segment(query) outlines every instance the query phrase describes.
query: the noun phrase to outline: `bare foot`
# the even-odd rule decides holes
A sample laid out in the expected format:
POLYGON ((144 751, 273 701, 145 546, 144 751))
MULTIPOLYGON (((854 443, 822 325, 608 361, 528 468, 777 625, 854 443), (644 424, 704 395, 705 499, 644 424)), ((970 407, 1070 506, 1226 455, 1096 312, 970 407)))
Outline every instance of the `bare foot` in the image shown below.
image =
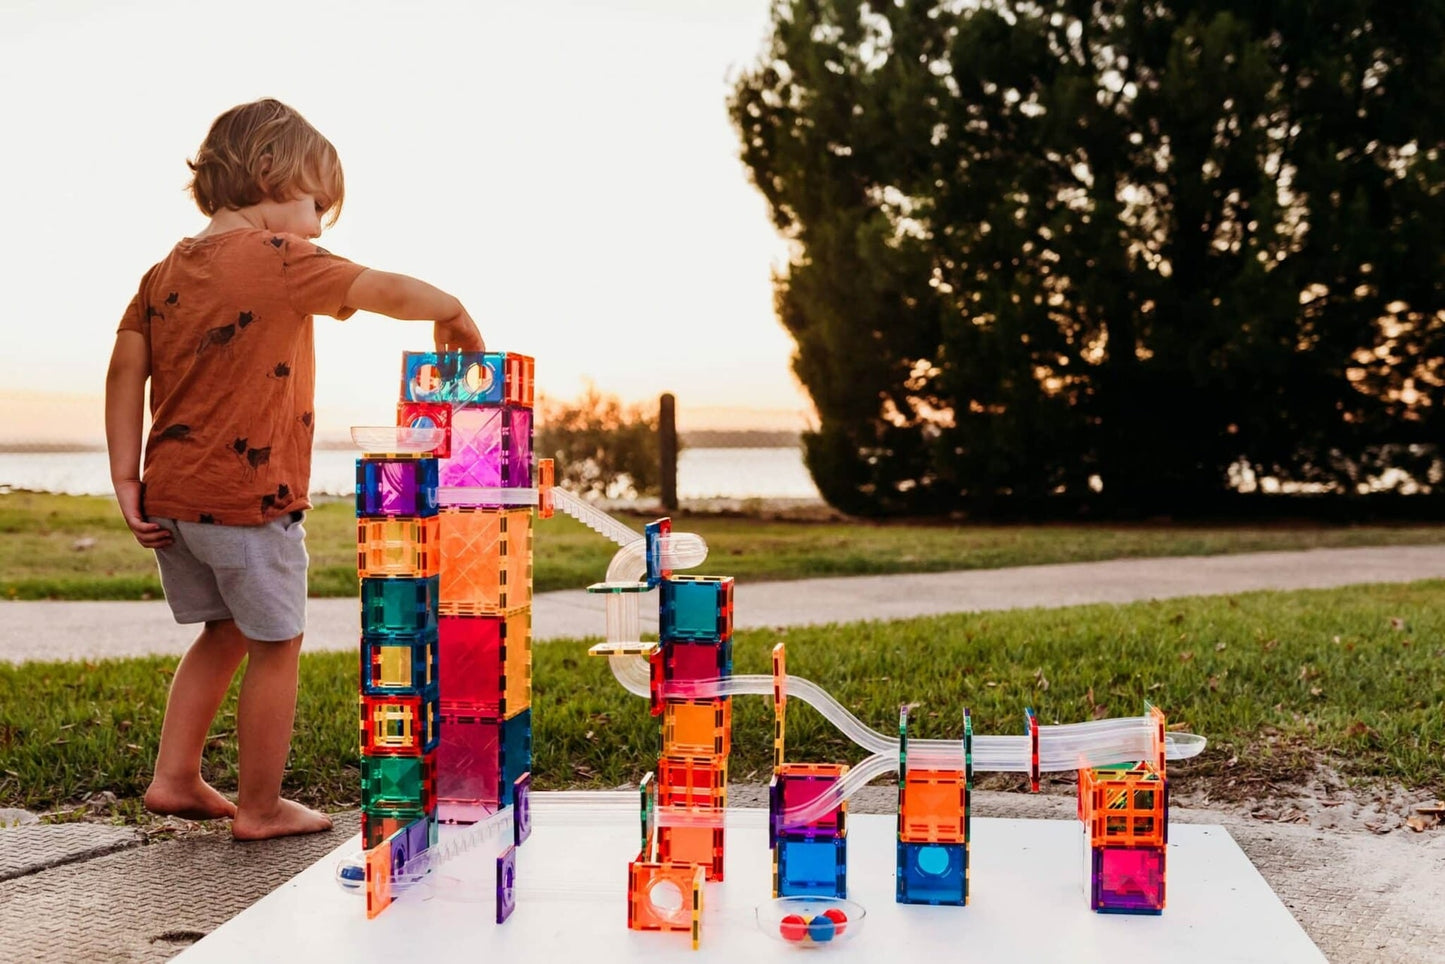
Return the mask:
POLYGON ((259 840, 292 835, 299 835, 326 831, 332 829, 332 821, 327 815, 317 812, 291 800, 281 799, 269 812, 238 811, 232 825, 233 838, 239 841, 259 840))
POLYGON ((173 782, 154 778, 143 797, 143 804, 148 811, 161 815, 173 815, 192 820, 220 819, 236 816, 236 806, 213 787, 197 777, 194 782, 173 782))

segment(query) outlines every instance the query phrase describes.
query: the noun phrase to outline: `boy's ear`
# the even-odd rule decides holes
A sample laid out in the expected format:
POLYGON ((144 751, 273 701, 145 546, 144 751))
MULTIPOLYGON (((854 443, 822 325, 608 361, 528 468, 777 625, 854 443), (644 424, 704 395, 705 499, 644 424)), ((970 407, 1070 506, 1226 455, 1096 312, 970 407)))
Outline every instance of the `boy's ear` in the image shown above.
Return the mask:
POLYGON ((263 200, 270 198, 272 193, 267 183, 267 179, 273 165, 273 154, 265 153, 260 156, 258 168, 255 174, 256 184, 263 200))

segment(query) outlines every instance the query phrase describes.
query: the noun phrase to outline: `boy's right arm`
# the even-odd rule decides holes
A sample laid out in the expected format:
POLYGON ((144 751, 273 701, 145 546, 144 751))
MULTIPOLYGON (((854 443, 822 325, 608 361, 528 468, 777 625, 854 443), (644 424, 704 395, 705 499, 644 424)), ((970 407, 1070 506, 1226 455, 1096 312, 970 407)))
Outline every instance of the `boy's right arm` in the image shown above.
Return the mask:
POLYGON ((485 351, 485 344, 473 320, 456 298, 431 285, 409 276, 371 269, 367 269, 358 275, 348 291, 345 304, 349 307, 381 314, 401 320, 422 320, 434 322, 434 339, 437 351, 485 351))
POLYGON ((146 548, 156 549, 170 545, 173 540, 170 531, 145 519, 141 502, 140 464, 145 392, 145 384, 150 374, 149 348, 145 335, 131 329, 118 332, 107 376, 105 407, 106 436, 113 485, 119 507, 128 526, 139 543, 146 548))

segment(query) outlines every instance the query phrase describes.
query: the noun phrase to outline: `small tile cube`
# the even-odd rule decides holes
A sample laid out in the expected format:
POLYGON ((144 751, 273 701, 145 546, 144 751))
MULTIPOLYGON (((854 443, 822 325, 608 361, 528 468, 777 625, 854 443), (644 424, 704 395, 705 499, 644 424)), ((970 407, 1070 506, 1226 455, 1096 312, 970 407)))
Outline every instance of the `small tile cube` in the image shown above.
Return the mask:
POLYGON ((659 759, 656 772, 658 805, 664 807, 685 807, 722 808, 726 806, 727 758, 698 758, 694 757, 672 758, 665 756, 659 759))
POLYGON ((847 898, 847 835, 845 831, 833 837, 779 837, 776 843, 774 858, 774 896, 827 896, 847 898))
POLYGON ((439 458, 448 458, 450 454, 450 431, 452 408, 449 403, 421 402, 402 401, 398 404, 397 423, 399 427, 420 429, 439 428, 445 431, 445 439, 441 446, 433 450, 432 454, 439 458))
POLYGON ((434 809, 437 758, 434 752, 422 757, 408 756, 365 756, 361 757, 362 806, 367 812, 376 813, 395 811, 410 813, 416 811, 426 812, 434 809))
POLYGON ((503 401, 504 371, 504 354, 488 352, 405 352, 403 356, 403 372, 402 397, 404 401, 448 402, 456 406, 497 404, 503 401))
POLYGON ((437 510, 438 465, 436 458, 359 458, 356 463, 356 513, 358 517, 396 516, 423 517, 435 515, 437 510))
POLYGON ((703 866, 685 863, 653 861, 638 859, 629 864, 628 910, 628 925, 631 930, 652 931, 691 931, 696 938, 697 918, 706 871, 703 866))
POLYGON ((502 719, 530 706, 531 661, 530 610, 524 609, 504 615, 444 615, 439 618, 439 637, 442 709, 446 712, 502 719))
POLYGON ((967 904, 968 860, 967 845, 962 843, 912 843, 900 841, 897 845, 896 899, 900 903, 940 905, 963 905, 967 904))
POLYGON ((672 757, 699 756, 725 756, 730 752, 731 738, 731 698, 704 700, 667 700, 663 706, 663 754, 672 757))
POLYGON ((446 822, 471 823, 512 802, 516 781, 531 770, 531 711, 524 711, 507 721, 448 714, 443 715, 442 734, 438 755, 438 806, 441 819, 446 822))
POLYGON ((674 576, 660 581, 661 595, 659 611, 660 621, 659 633, 664 643, 685 640, 722 642, 732 636, 733 577, 689 576, 674 576))
POLYGON ((374 813, 363 810, 361 816, 361 829, 363 849, 369 850, 377 846, 399 830, 404 829, 416 821, 434 817, 434 811, 431 817, 423 811, 390 810, 374 813))
POLYGON ((476 408, 459 410, 454 413, 451 431, 451 456, 440 461, 439 484, 444 487, 500 487, 503 481, 505 427, 504 412, 499 408, 476 408))
POLYGON ((733 647, 730 639, 719 642, 674 641, 663 645, 656 665, 662 678, 655 684, 659 690, 659 697, 698 699, 711 697, 717 692, 714 682, 732 675, 733 647))
POLYGON ((657 828, 658 860, 671 861, 703 865, 706 869, 706 879, 711 882, 724 880, 725 829, 700 826, 664 826, 657 828))
POLYGON ((396 755, 421 757, 432 752, 438 746, 438 705, 437 688, 434 682, 419 696, 396 695, 380 696, 361 695, 361 753, 370 756, 396 755))
POLYGON ((361 676, 362 692, 367 695, 419 695, 438 678, 438 650, 436 634, 422 633, 409 636, 363 636, 361 643, 361 676))
POLYGON ((770 844, 782 837, 832 837, 846 830, 847 801, 843 801, 809 823, 800 824, 785 817, 785 812, 811 803, 835 785, 848 770, 847 764, 820 764, 786 763, 776 769, 770 788, 770 844))
POLYGON ((1165 851, 1163 847, 1092 847, 1091 908, 1104 913, 1143 914, 1160 914, 1165 906, 1165 851))
POLYGON ((900 804, 898 814, 898 840, 912 843, 964 843, 967 838, 968 821, 966 789, 967 785, 965 770, 939 770, 907 767, 900 791, 900 804))
POLYGON ((1094 768, 1084 767, 1079 770, 1079 811, 1095 846, 1123 847, 1162 846, 1167 843, 1168 783, 1150 762, 1136 764, 1094 768))
POLYGON ((362 630, 369 636, 388 635, 413 637, 422 634, 433 634, 436 630, 436 614, 439 598, 439 577, 432 576, 424 578, 361 579, 362 630))
POLYGON ((438 810, 441 821, 452 823, 473 823, 501 807, 502 750, 502 721, 447 714, 442 717, 442 736, 438 751, 438 810))
POLYGON ((440 513, 441 570, 439 610, 448 615, 473 615, 502 613, 531 605, 531 509, 447 508, 440 513))
POLYGON ((379 518, 365 517, 358 519, 358 573, 361 578, 388 577, 427 577, 437 574, 440 557, 438 518, 434 515, 423 518, 400 516, 379 518))

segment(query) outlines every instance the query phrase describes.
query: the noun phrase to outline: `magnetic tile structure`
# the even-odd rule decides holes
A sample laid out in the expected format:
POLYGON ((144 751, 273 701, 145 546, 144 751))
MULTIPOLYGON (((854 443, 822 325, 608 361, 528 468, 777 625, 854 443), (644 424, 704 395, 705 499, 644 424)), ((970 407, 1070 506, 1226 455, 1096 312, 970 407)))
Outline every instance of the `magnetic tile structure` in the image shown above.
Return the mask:
MULTIPOLYGON (((731 580, 672 572, 701 562, 707 552, 680 548, 692 534, 674 533, 667 518, 648 525, 642 541, 595 518, 587 524, 620 544, 607 581, 588 588, 607 597, 607 641, 590 647, 590 655, 609 657, 614 673, 629 691, 646 697, 661 729, 661 755, 641 784, 641 846, 629 868, 628 927, 635 930, 690 932, 696 948, 704 883, 723 879, 728 756, 731 749, 732 694, 766 692, 766 677, 733 677, 733 604, 731 580), (659 590, 659 643, 638 640, 637 596, 659 590)), ((1080 782, 1079 810, 1088 850, 1085 886, 1094 909, 1106 913, 1157 914, 1163 908, 1167 833, 1166 754, 1187 758, 1203 748, 1202 737, 1170 744, 1162 714, 1151 706, 1141 718, 1043 726, 1032 708, 1025 708, 1023 735, 984 737, 977 758, 972 714, 964 708, 958 739, 911 740, 909 704, 900 708, 896 743, 898 790, 894 875, 895 899, 900 904, 964 907, 971 902, 971 816, 973 772, 978 759, 988 768, 1026 774, 1030 788, 1038 789, 1042 773, 1078 769, 1080 782), (1098 766, 1088 763, 1090 751, 1099 754, 1098 766)), ((784 643, 772 649, 773 759, 768 828, 774 898, 846 899, 848 892, 848 797, 884 769, 884 738, 808 681, 788 676, 784 643), (844 764, 788 760, 786 719, 790 687, 852 739, 874 753, 855 770, 844 764)))
POLYGON ((900 708, 899 729, 899 788, 896 898, 899 903, 961 906, 968 904, 970 817, 973 731, 970 712, 964 709, 961 752, 956 760, 928 760, 922 765, 910 759, 908 747, 908 706, 900 708))
MULTIPOLYGON (((513 806, 519 845, 531 766, 531 640, 532 514, 538 502, 532 459, 533 359, 523 355, 493 352, 405 352, 394 452, 369 452, 357 461, 356 501, 359 575, 361 579, 360 740, 368 916, 379 914, 394 896, 393 885, 436 844, 438 821, 470 823, 513 806), (425 451, 411 451, 412 429, 442 429, 440 441, 425 451)), ((511 910, 516 856, 510 847, 498 858, 497 917, 499 924, 511 910)), ((536 472, 551 481, 550 461, 536 472)))
POLYGON ((1135 914, 1159 914, 1164 910, 1168 821, 1168 785, 1165 773, 1165 717, 1158 708, 1149 707, 1156 728, 1152 758, 1133 763, 1091 768, 1085 758, 1080 760, 1078 810, 1089 852, 1086 886, 1092 910, 1104 913, 1135 914))
MULTIPOLYGON (((361 576, 360 733, 367 912, 373 916, 415 879, 418 857, 455 854, 454 836, 438 851, 438 822, 476 823, 468 835, 511 826, 515 839, 496 859, 496 918, 504 921, 516 899, 517 847, 527 838, 532 750, 532 510, 545 519, 558 508, 618 545, 605 581, 587 588, 606 597, 606 642, 592 646, 628 691, 646 697, 659 731, 658 762, 640 783, 640 848, 628 867, 627 926, 634 930, 687 933, 698 947, 706 883, 724 880, 733 695, 772 692, 774 719, 768 831, 774 897, 832 901, 848 895, 848 796, 897 764, 898 801, 893 870, 898 903, 962 907, 970 903, 971 788, 974 768, 1022 773, 1036 791, 1044 772, 1077 771, 1089 906, 1102 913, 1157 914, 1164 908, 1168 809, 1165 758, 1186 759, 1203 750, 1203 737, 1167 733, 1163 714, 1149 706, 1144 717, 1046 725, 1027 707, 1022 734, 974 736, 972 716, 964 709, 960 738, 919 740, 910 731, 909 706, 900 708, 896 740, 870 728, 814 683, 787 674, 785 645, 772 648, 772 676, 734 676, 732 578, 678 573, 706 560, 707 544, 695 533, 674 533, 669 518, 649 523, 642 535, 554 485, 554 466, 532 458, 532 359, 503 353, 409 353, 405 358, 395 448, 365 456, 357 467, 358 569, 361 576), (786 714, 790 688, 871 755, 856 765, 788 760, 786 714), (641 639, 639 598, 657 591, 659 640, 641 639)), ((390 439, 390 427, 366 437, 390 439)))
POLYGON ((769 797, 769 842, 772 849, 773 897, 809 896, 847 898, 847 802, 837 794, 839 782, 850 768, 845 764, 785 762, 786 709, 786 675, 785 644, 779 643, 773 647, 774 768, 769 797), (800 809, 816 809, 814 816, 802 818, 796 815, 800 809))
POLYGON ((642 782, 642 836, 640 853, 629 865, 628 927, 637 930, 689 932, 698 946, 703 883, 724 880, 727 771, 731 745, 731 697, 717 692, 732 674, 732 577, 675 575, 671 568, 671 522, 666 518, 645 526, 645 572, 639 581, 599 583, 588 591, 610 595, 609 625, 624 604, 635 616, 636 596, 655 589, 659 591, 659 643, 623 640, 592 647, 592 655, 645 657, 649 668, 652 712, 662 725, 658 765, 642 782))
POLYGON ((362 836, 366 851, 367 917, 381 913, 392 900, 391 880, 414 858, 426 852, 435 838, 439 711, 436 621, 438 594, 437 460, 424 453, 375 453, 359 458, 356 472, 357 562, 361 585, 361 614, 359 724, 362 783, 362 836))

